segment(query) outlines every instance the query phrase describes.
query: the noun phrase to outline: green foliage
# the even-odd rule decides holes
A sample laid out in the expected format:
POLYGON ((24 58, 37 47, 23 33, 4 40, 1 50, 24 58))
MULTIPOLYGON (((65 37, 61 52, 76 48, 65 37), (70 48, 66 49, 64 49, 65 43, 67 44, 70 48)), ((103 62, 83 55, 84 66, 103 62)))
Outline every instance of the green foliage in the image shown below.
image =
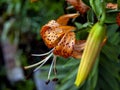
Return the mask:
MULTIPOLYGON (((117 24, 113 24, 116 23, 116 12, 119 12, 115 10, 112 13, 109 9, 107 12, 106 20, 105 18, 105 23, 107 23, 110 25, 107 25, 107 41, 105 45, 102 49, 101 53, 99 57, 96 61, 96 63, 93 68, 93 69, 89 75, 88 79, 87 79, 81 87, 77 88, 72 84, 69 81, 74 82, 77 67, 76 69, 75 66, 78 66, 78 62, 74 60, 70 62, 69 60, 67 63, 63 66, 66 66, 65 69, 69 67, 68 71, 70 71, 69 76, 67 74, 66 77, 60 85, 62 85, 56 89, 59 90, 93 90, 120 90, 120 59, 118 59, 118 57, 120 54, 120 33, 118 32, 117 31, 119 27, 117 24), (73 74, 73 77, 69 77, 72 76, 73 74), (71 70, 72 67, 72 72, 71 70), (69 61, 69 65, 68 63, 69 61), (74 61, 74 65, 73 63, 74 61), (110 23, 112 24, 109 24, 110 23)), ((90 30, 86 30, 90 25, 84 29, 85 25, 80 23, 75 23, 78 28, 77 36, 79 39, 83 39, 83 36, 86 37, 85 32, 87 33, 90 30), (84 35, 83 33, 84 31, 84 35)), ((88 21, 92 23, 94 23, 94 15, 92 10, 90 11, 89 9, 88 17, 88 21)), ((94 11, 96 11, 97 18, 98 17, 99 17, 101 13, 100 6, 98 2, 96 2, 96 6, 94 11)), ((68 59, 70 60, 72 59, 68 59)), ((99 1, 100 3, 100 0, 99 1)), ((66 75, 66 72, 65 73, 66 75)))
POLYGON ((102 15, 103 11, 103 7, 104 7, 102 3, 104 3, 100 0, 90 0, 90 4, 93 10, 98 18, 102 15))
MULTIPOLYGON (((62 4, 63 6, 63 1, 58 2, 55 0, 52 1, 52 2, 49 0, 38 0, 37 2, 31 3, 30 0, 0 0, 0 45, 2 39, 3 41, 9 38, 10 41, 14 43, 17 43, 18 47, 16 55, 21 62, 23 66, 28 65, 28 62, 27 62, 32 52, 31 52, 32 47, 31 43, 34 39, 34 41, 39 40, 40 42, 40 34, 39 34, 41 26, 42 26, 52 19, 55 19, 62 14, 63 14, 63 9, 62 4)), ((35 88, 35 84, 33 80, 27 80, 20 82, 18 82, 13 85, 9 85, 9 81, 7 84, 6 78, 6 74, 5 69, 2 63, 0 62, 1 69, 0 72, 0 80, 1 78, 0 85, 0 90, 34 90, 35 88)), ((27 76, 29 73, 28 71, 27 76)), ((35 44, 37 44, 36 42, 35 44)))
MULTIPOLYGON (((68 90, 66 89, 73 90, 102 90, 100 89, 105 90, 120 90, 120 85, 119 87, 120 81, 120 73, 119 75, 120 69, 120 59, 119 61, 118 57, 120 53, 120 42, 119 37, 120 39, 120 33, 116 32, 115 32, 118 28, 118 26, 116 25, 114 25, 114 29, 111 29, 109 30, 108 37, 109 35, 108 40, 103 48, 101 53, 93 68, 93 69, 88 78, 81 87, 77 88, 72 84, 69 82, 72 82, 73 83, 75 79, 76 73, 78 71, 76 71, 78 67, 77 68, 79 60, 75 60, 72 58, 68 60, 67 61, 64 66, 64 69, 62 69, 66 71, 61 72, 64 77, 66 77, 61 79, 63 80, 59 80, 64 82, 61 82, 60 87, 56 90, 68 90), (115 39, 112 42, 112 40, 114 37, 115 39), (66 75, 67 68, 68 70, 67 74, 66 75), (114 33, 113 31, 114 30, 114 33), (117 41, 114 41, 115 40, 117 41)), ((111 26, 110 24, 109 28, 111 26)), ((63 65, 60 66, 63 67, 63 65)))

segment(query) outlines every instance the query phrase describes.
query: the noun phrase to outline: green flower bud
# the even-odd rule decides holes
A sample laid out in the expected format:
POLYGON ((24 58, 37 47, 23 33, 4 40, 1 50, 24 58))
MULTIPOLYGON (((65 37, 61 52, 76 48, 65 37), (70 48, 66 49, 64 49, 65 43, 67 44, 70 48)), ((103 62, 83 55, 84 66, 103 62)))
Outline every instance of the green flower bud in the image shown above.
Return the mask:
POLYGON ((87 39, 85 47, 83 54, 81 58, 80 67, 79 65, 78 73, 76 78, 75 85, 78 86, 82 84, 84 82, 92 68, 99 53, 101 49, 102 43, 106 35, 106 26, 102 24, 99 23, 101 22, 97 22, 92 28, 87 39))

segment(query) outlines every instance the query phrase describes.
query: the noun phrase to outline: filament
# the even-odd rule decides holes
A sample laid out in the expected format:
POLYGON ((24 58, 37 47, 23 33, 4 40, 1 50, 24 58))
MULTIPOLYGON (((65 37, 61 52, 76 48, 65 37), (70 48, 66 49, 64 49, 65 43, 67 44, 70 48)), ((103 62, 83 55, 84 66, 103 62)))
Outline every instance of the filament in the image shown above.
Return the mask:
POLYGON ((54 63, 54 68, 53 68, 55 76, 56 74, 56 58, 58 58, 54 55, 53 59, 54 63))
POLYGON ((32 68, 41 64, 45 61, 47 60, 45 59, 50 59, 48 57, 51 56, 52 53, 47 57, 41 61, 37 63, 27 66, 23 67, 26 69, 32 68))
POLYGON ((50 54, 54 49, 53 47, 53 49, 46 53, 42 54, 32 54, 32 56, 44 56, 50 54))
POLYGON ((43 60, 37 63, 27 66, 23 67, 26 69, 32 68, 39 65, 44 62, 44 58, 43 60))
POLYGON ((46 57, 41 65, 36 68, 33 72, 37 71, 37 70, 43 66, 53 54, 52 52, 50 55, 46 57))
POLYGON ((50 75, 53 67, 54 60, 53 59, 49 70, 48 77, 48 81, 50 79, 50 75))

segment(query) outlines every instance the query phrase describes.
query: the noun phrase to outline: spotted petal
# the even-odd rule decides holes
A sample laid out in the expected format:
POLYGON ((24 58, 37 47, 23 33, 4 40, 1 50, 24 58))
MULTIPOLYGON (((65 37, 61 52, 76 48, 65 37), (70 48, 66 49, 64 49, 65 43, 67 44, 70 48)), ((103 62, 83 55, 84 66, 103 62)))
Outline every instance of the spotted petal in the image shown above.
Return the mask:
POLYGON ((70 32, 66 33, 58 44, 55 48, 53 53, 56 55, 58 55, 66 58, 70 57, 73 51, 73 47, 75 43, 75 33, 73 32, 70 32))
POLYGON ((68 32, 72 31, 76 28, 75 27, 69 26, 61 26, 55 21, 53 20, 52 19, 49 23, 43 26, 40 33, 42 37, 42 39, 43 39, 45 43, 48 48, 52 48, 56 46, 61 39, 64 34, 68 32))

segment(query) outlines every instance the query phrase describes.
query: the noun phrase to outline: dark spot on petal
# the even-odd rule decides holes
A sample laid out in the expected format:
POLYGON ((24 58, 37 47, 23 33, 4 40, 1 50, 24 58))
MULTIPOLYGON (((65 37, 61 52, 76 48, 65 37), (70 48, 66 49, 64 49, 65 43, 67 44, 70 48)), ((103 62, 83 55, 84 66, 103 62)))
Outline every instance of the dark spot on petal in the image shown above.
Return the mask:
POLYGON ((69 48, 71 47, 69 46, 68 46, 69 48))
POLYGON ((67 46, 69 43, 66 43, 67 46))

